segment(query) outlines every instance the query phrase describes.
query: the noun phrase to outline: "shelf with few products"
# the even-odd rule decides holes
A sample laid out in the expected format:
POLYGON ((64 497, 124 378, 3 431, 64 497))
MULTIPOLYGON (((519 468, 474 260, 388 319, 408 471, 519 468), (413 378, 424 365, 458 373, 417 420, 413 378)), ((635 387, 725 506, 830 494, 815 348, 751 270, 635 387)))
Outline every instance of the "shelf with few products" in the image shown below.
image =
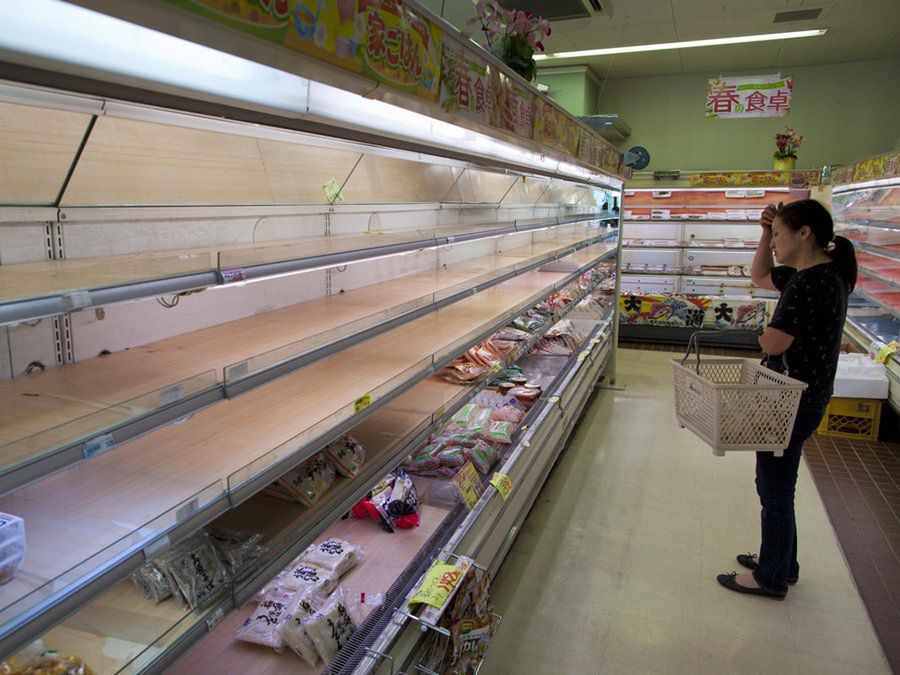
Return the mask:
MULTIPOLYGON (((591 296, 599 296, 601 284, 608 287, 615 266, 607 265, 572 286, 569 303, 558 308, 546 307, 551 321, 532 332, 493 368, 466 385, 454 384, 433 375, 421 381, 348 431, 365 449, 366 461, 355 478, 338 477, 317 503, 309 508, 259 492, 218 518, 213 526, 230 530, 261 530, 267 553, 250 574, 220 589, 217 600, 195 611, 182 607, 173 597, 156 602, 142 598, 129 580, 121 581, 41 637, 43 647, 79 656, 97 670, 122 672, 159 671, 209 631, 213 631, 177 668, 190 670, 195 659, 243 664, 249 672, 271 672, 300 665, 296 657, 235 641, 231 636, 252 609, 251 598, 312 541, 336 536, 364 547, 366 561, 341 581, 342 586, 366 593, 371 598, 387 590, 410 560, 438 528, 444 527, 448 510, 454 508, 453 489, 439 481, 414 477, 420 494, 422 527, 385 535, 372 521, 339 520, 374 484, 444 425, 460 408, 497 379, 497 372, 510 364, 531 360, 525 367, 546 389, 541 398, 568 407, 572 396, 556 388, 558 373, 566 370, 565 363, 580 365, 589 357, 592 364, 601 350, 607 360, 614 308, 608 301, 602 307, 591 296), (568 315, 585 337, 571 357, 529 356, 550 328, 559 327, 568 315), (114 644, 120 648, 118 657, 110 647, 114 644), (589 314, 586 307, 600 308, 589 314)), ((523 433, 532 417, 530 412, 519 427, 523 433)), ((155 557, 165 552, 164 546, 154 550, 155 557)))
MULTIPOLYGON (((876 353, 884 346, 900 339, 900 177, 834 185, 832 207, 837 233, 849 239, 856 247, 859 273, 855 290, 851 296, 845 335, 864 352, 876 353)), ((890 383, 889 403, 900 413, 900 359, 895 352, 885 363, 890 383)))
POLYGON ((446 306, 571 253, 597 245, 613 252, 615 245, 600 243, 616 235, 616 230, 591 222, 549 227, 531 244, 506 248, 498 242, 495 253, 245 318, 131 349, 0 382, 0 400, 5 401, 0 414, 0 493, 84 458, 101 442, 105 449, 213 403, 297 369, 315 359, 446 306))
POLYGON ((557 264, 575 272, 531 271, 358 344, 241 395, 202 409, 185 421, 162 427, 84 462, 65 469, 0 499, 0 508, 29 522, 29 546, 19 574, 0 591, 5 636, 24 635, 21 624, 52 620, 51 607, 65 613, 67 601, 92 583, 94 593, 141 559, 142 551, 176 528, 194 528, 260 490, 317 446, 330 440, 448 362, 460 351, 482 340, 526 308, 568 284, 615 251, 610 245, 596 244, 563 258, 557 264), (54 511, 61 499, 67 505, 63 515, 54 511), (397 344, 405 345, 398 355, 397 344))

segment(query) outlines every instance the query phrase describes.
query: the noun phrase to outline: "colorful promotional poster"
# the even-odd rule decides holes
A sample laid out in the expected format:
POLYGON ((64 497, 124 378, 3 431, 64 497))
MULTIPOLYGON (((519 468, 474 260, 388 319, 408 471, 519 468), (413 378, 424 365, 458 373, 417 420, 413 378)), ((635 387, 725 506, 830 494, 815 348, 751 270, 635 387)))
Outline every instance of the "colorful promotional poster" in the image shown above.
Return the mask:
POLYGON ((476 57, 474 53, 450 41, 443 43, 441 67, 440 105, 445 112, 459 112, 486 125, 491 125, 494 100, 493 84, 489 66, 486 62, 476 57))
POLYGON ((551 104, 539 98, 535 102, 534 136, 534 140, 548 147, 558 150, 565 151, 565 147, 563 143, 563 136, 565 121, 565 115, 551 104))
POLYGON ((438 100, 441 50, 443 38, 442 30, 405 6, 402 0, 229 0, 167 0, 174 4, 243 31, 354 72, 359 73, 432 101, 438 100))
POLYGON ((680 327, 698 328, 702 327, 706 311, 710 304, 710 298, 678 296, 652 295, 621 295, 620 300, 621 306, 620 323, 635 325, 658 325, 680 327))
POLYGON ((619 170, 619 163, 622 156, 620 152, 614 147, 606 143, 603 143, 603 149, 602 168, 606 171, 612 174, 617 174, 619 170))
POLYGON ((703 173, 695 173, 691 174, 690 183, 691 187, 731 187, 740 185, 740 174, 736 172, 705 172, 703 173))
POLYGON ((900 172, 900 153, 894 152, 864 160, 856 163, 853 170, 852 181, 862 181, 881 178, 885 178, 897 176, 900 172))
POLYGON ((494 106, 492 112, 492 126, 503 130, 512 132, 523 138, 532 138, 534 130, 535 98, 531 92, 524 88, 517 86, 515 82, 506 75, 498 70, 492 70, 491 74, 492 78, 494 98, 494 106))
POLYGON ((580 127, 574 118, 564 115, 562 117, 562 136, 561 140, 563 148, 572 156, 576 157, 578 153, 579 137, 580 127))
POLYGON ((708 80, 705 113, 708 119, 770 117, 786 117, 790 112, 793 87, 792 77, 771 76, 760 76, 734 77, 708 80))
POLYGON ((714 325, 718 329, 742 329, 762 331, 766 324, 767 318, 766 301, 752 302, 740 301, 735 299, 725 298, 712 308, 714 325))

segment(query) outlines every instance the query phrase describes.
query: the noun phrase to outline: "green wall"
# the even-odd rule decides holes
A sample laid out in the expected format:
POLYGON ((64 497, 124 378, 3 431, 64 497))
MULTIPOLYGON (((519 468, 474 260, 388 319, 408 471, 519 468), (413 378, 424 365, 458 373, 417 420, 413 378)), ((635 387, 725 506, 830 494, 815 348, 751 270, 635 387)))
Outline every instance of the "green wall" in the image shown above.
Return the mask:
MULTIPOLYGON (((900 105, 900 59, 783 68, 781 73, 795 77, 791 114, 785 118, 725 119, 705 119, 704 112, 707 79, 718 77, 719 73, 614 79, 607 81, 595 112, 619 114, 632 130, 632 135, 619 145, 625 149, 640 144, 650 150, 651 162, 647 170, 682 169, 715 170, 772 168, 775 134, 787 124, 807 138, 798 153, 797 169, 813 169, 825 164, 841 164, 900 147, 900 126, 897 121, 900 105)), ((740 75, 772 73, 768 71, 744 71, 724 74, 740 75)))
MULTIPOLYGON (((588 78, 582 73, 571 72, 567 73, 548 73, 539 71, 535 79, 536 83, 544 84, 549 87, 548 95, 557 103, 571 113, 578 116, 587 114, 591 114, 586 107, 586 94, 588 78)), ((593 101, 596 102, 596 94, 593 101)))

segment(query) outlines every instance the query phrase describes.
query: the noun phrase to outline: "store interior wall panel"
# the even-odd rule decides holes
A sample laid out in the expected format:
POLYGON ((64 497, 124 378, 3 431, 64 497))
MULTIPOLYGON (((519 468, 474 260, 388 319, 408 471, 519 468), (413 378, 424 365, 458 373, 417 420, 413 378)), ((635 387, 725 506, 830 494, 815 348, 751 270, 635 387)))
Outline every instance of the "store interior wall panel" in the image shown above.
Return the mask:
POLYGON ((0 102, 0 204, 53 204, 56 200, 75 157, 91 118, 90 114, 0 102))
POLYGON ((507 200, 513 199, 512 195, 517 195, 519 201, 523 204, 535 204, 539 202, 549 186, 549 179, 533 177, 527 177, 523 180, 520 178, 516 183, 515 187, 507 196, 507 200))
MULTIPOLYGON (((1 337, 0 340, 4 340, 4 347, 8 352, 8 358, 11 377, 21 376, 31 363, 38 362, 48 368, 53 367, 57 364, 56 349, 54 334, 53 319, 46 318, 39 321, 8 326, 6 335, 1 337)), ((9 379, 1 376, 0 379, 9 379)))
POLYGON ((275 279, 265 280, 244 286, 221 289, 208 289, 201 293, 182 297, 177 306, 171 309, 164 308, 153 299, 146 299, 139 302, 111 305, 104 308, 102 321, 93 309, 71 313, 71 319, 75 360, 81 360, 95 357, 103 350, 118 351, 197 330, 324 296, 326 292, 324 269, 275 279))
POLYGON ((435 250, 416 251, 406 255, 388 257, 340 267, 333 270, 331 284, 333 294, 338 294, 342 291, 348 291, 375 284, 385 282, 403 276, 436 268, 438 256, 435 250))
POLYGON ((345 203, 425 202, 439 202, 447 195, 456 180, 452 166, 426 163, 365 153, 344 185, 341 193, 345 203))
POLYGON ((257 139, 251 137, 143 121, 104 116, 97 119, 61 201, 61 205, 172 205, 271 204, 275 201, 269 186, 257 139))
POLYGON ((438 204, 432 203, 418 205, 414 208, 393 208, 382 205, 372 205, 371 210, 365 210, 349 209, 343 212, 338 207, 331 215, 331 222, 330 229, 332 235, 344 235, 365 232, 377 232, 413 229, 432 229, 438 224, 437 209, 438 204))
POLYGON ((269 185, 274 201, 280 203, 328 204, 328 199, 322 186, 334 179, 342 186, 362 156, 362 153, 263 139, 259 139, 258 144, 269 185))
POLYGON ((43 261, 48 259, 48 249, 46 233, 47 223, 39 222, 0 222, 0 265, 43 261))
POLYGON ((520 178, 516 175, 487 171, 472 168, 468 168, 465 172, 468 179, 466 185, 471 191, 471 195, 465 195, 468 201, 479 203, 488 203, 499 204, 511 189, 515 181, 520 178))
POLYGON ((450 265, 483 256, 490 255, 496 252, 498 239, 484 239, 455 245, 438 249, 439 253, 439 265, 450 265))

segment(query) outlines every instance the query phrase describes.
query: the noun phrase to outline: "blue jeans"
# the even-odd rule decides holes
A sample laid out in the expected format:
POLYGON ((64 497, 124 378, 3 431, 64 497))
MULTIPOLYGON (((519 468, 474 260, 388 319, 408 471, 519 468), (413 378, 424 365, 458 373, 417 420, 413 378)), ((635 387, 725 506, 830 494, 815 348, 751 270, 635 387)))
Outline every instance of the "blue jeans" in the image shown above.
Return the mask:
POLYGON ((776 457, 773 452, 756 452, 756 485, 761 504, 761 545, 759 551, 759 565, 753 573, 755 579, 760 586, 776 593, 787 593, 787 578, 799 576, 799 565, 797 561, 797 538, 794 505, 795 488, 803 445, 816 429, 823 418, 829 397, 818 397, 802 400, 793 428, 789 444, 782 457, 776 457))

